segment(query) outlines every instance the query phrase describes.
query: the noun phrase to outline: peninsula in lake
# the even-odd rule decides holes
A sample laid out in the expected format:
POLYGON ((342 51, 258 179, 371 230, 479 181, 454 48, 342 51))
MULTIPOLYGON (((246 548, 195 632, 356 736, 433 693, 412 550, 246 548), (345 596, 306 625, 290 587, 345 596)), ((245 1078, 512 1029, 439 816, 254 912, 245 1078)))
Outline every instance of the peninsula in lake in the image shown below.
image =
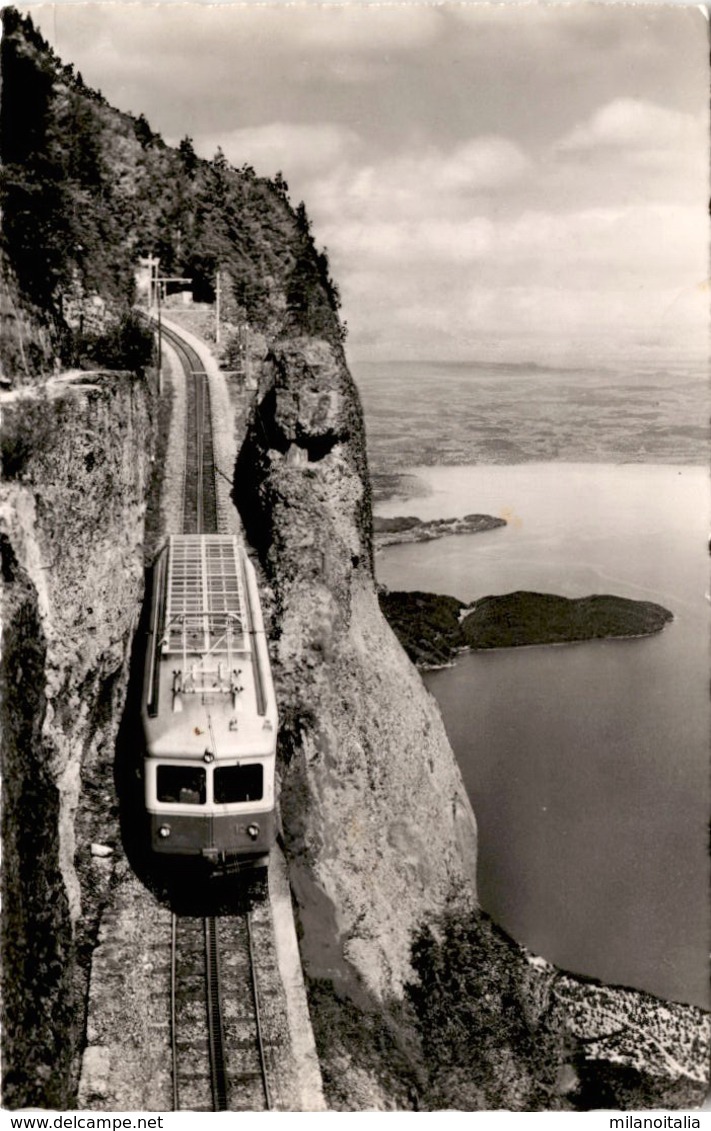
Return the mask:
POLYGON ((450 596, 414 591, 380 593, 381 607, 408 655, 421 669, 451 664, 460 651, 548 644, 559 644, 601 639, 619 639, 641 637, 661 631, 674 617, 670 611, 657 604, 609 595, 595 595, 572 599, 551 594, 520 591, 505 595, 487 596, 469 605, 450 596))
POLYGON ((396 544, 431 541, 446 536, 460 534, 475 534, 507 525, 504 519, 488 515, 478 514, 470 514, 462 517, 443 519, 423 520, 414 516, 398 516, 390 518, 375 516, 373 520, 374 544, 376 549, 396 544))

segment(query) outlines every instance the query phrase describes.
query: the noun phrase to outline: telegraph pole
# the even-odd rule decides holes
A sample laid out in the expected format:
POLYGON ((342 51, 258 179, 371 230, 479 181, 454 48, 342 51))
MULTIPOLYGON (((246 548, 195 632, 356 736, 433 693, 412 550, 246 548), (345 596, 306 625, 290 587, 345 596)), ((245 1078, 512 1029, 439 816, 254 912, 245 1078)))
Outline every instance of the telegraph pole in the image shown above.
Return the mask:
POLYGON ((156 259, 155 291, 156 295, 157 322, 158 334, 158 350, 159 394, 162 393, 162 344, 161 321, 161 304, 162 290, 163 286, 170 282, 177 283, 188 283, 192 284, 193 280, 191 278, 181 277, 160 276, 158 268, 160 260, 156 259))
POLYGON ((160 279, 159 275, 160 263, 159 257, 151 256, 148 260, 150 267, 149 302, 149 312, 152 316, 156 311, 157 319, 158 355, 157 359, 158 377, 158 392, 162 394, 162 345, 161 324, 160 279))
POLYGON ((217 268, 216 277, 216 298, 215 307, 216 325, 215 336, 216 344, 220 344, 220 307, 221 289, 220 270, 217 268))
POLYGON ((162 372, 162 343, 161 320, 161 288, 162 284, 158 276, 158 261, 156 261, 156 284, 157 306, 158 345, 158 393, 160 397, 163 391, 162 372))

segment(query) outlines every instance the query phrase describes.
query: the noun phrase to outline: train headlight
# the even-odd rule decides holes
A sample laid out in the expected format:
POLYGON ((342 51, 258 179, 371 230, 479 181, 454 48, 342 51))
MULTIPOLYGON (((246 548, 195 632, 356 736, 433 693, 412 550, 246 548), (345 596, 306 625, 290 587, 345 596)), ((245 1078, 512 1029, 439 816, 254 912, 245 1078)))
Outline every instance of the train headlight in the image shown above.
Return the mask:
POLYGON ((164 839, 167 838, 171 835, 171 827, 167 824, 162 824, 158 829, 158 836, 164 839))
POLYGON ((252 840, 256 840, 259 834, 259 827, 257 823, 253 823, 248 826, 246 831, 252 840))

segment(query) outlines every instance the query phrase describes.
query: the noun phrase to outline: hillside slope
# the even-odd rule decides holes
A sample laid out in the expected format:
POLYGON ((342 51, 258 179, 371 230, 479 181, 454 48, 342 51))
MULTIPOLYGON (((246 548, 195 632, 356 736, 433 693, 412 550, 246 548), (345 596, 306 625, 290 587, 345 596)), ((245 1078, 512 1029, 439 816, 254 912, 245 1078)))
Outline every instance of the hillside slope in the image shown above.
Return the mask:
POLYGON ((141 114, 138 118, 110 107, 101 94, 88 88, 71 64, 65 66, 34 28, 31 19, 5 7, 0 61, 3 83, 0 122, 1 183, 5 215, 1 241, 0 364, 13 383, 28 382, 58 362, 70 365, 96 353, 98 340, 129 310, 135 295, 134 272, 139 256, 159 256, 162 274, 192 278, 197 301, 212 301, 219 268, 226 314, 272 336, 283 331, 296 331, 337 340, 343 335, 336 317, 339 297, 324 254, 315 248, 305 206, 290 207, 284 178, 259 179, 249 165, 233 170, 218 149, 212 162, 198 159, 187 136, 177 149, 168 147, 141 114))

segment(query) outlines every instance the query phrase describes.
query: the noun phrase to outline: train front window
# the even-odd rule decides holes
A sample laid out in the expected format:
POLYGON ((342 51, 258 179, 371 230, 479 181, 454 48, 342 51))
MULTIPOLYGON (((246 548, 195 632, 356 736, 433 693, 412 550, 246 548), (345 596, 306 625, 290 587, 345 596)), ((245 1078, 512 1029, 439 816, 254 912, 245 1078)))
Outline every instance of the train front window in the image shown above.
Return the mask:
POLYGON ((157 770, 157 798, 158 802, 201 805, 206 803, 206 771, 199 767, 167 765, 158 765, 157 770))
POLYGON ((263 796, 263 768, 260 763, 246 765, 216 768, 214 774, 214 801, 219 804, 248 802, 261 800, 263 796))

